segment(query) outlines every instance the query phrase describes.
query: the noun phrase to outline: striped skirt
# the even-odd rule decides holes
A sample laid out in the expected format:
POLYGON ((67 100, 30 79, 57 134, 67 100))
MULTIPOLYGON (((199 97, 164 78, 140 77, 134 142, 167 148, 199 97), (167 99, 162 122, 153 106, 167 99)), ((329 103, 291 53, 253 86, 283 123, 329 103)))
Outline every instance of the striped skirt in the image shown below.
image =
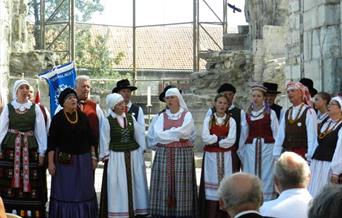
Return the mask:
MULTIPOLYGON (((14 148, 6 148, 2 150, 3 157, 0 161, 0 184, 1 196, 3 199, 6 210, 5 212, 14 213, 23 217, 45 217, 46 191, 46 175, 45 170, 38 166, 38 157, 37 148, 29 149, 29 180, 31 187, 31 192, 23 192, 22 187, 18 188, 11 188, 11 182, 14 175, 13 169, 14 169, 14 148)), ((21 161, 20 166, 20 170, 22 173, 23 166, 21 161)))
POLYGON ((152 168, 150 194, 150 213, 152 217, 198 217, 198 204, 194 159, 194 155, 192 147, 174 148, 170 148, 158 146, 156 149, 156 154, 152 168))

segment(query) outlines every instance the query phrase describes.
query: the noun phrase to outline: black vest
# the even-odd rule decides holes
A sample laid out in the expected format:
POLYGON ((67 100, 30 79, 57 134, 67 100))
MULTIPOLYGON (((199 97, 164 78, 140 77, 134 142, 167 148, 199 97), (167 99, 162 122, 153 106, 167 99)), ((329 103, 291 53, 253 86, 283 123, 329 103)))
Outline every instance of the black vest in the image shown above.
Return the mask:
POLYGON ((338 139, 338 133, 342 126, 342 124, 341 123, 338 127, 329 134, 327 135, 322 139, 319 139, 318 137, 318 142, 319 144, 314 153, 313 158, 314 159, 324 161, 332 161, 333 156, 336 148, 336 146, 338 139))
POLYGON ((280 121, 281 109, 283 108, 281 106, 276 104, 272 104, 272 106, 270 108, 275 111, 276 115, 277 115, 278 121, 280 121))
POLYGON ((135 104, 132 104, 128 112, 128 113, 133 115, 135 117, 136 121, 138 120, 139 110, 139 106, 135 104))

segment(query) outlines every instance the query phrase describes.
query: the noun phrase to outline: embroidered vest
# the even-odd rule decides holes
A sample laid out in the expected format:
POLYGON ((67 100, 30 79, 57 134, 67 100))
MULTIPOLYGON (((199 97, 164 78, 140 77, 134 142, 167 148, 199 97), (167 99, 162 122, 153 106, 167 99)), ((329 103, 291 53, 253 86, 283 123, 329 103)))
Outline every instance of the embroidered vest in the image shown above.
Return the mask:
POLYGON ((282 146, 285 150, 288 148, 307 148, 307 136, 306 119, 306 115, 309 108, 306 108, 299 119, 294 123, 290 124, 288 117, 288 116, 290 109, 287 110, 284 119, 286 119, 285 124, 285 138, 282 146))
POLYGON ((116 152, 123 152, 136 150, 139 146, 135 140, 134 137, 134 128, 133 117, 129 115, 127 117, 126 115, 127 123, 127 127, 123 128, 121 127, 116 118, 115 119, 111 116, 108 116, 108 118, 110 126, 110 133, 111 139, 109 145, 109 149, 116 152))
MULTIPOLYGON (((216 123, 212 123, 211 127, 210 128, 210 134, 214 134, 220 138, 224 138, 227 137, 229 130, 229 117, 226 121, 226 122, 221 125, 217 125, 216 123)), ((215 145, 205 145, 203 149, 207 152, 225 152, 231 150, 231 148, 223 148, 219 147, 218 143, 213 144, 215 145)))
POLYGON ((249 134, 246 140, 247 145, 252 143, 254 138, 264 138, 264 142, 267 143, 274 143, 273 132, 272 134, 270 114, 268 113, 266 114, 263 115, 265 116, 261 119, 257 120, 251 120, 251 116, 248 114, 246 114, 246 118, 249 128, 249 134))

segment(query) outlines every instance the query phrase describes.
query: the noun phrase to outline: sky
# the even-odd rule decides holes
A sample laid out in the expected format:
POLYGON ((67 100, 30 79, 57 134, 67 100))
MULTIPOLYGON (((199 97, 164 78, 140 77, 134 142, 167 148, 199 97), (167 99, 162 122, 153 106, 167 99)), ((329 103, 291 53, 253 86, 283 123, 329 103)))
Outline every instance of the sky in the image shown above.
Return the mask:
MULTIPOLYGON (((193 21, 193 0, 136 0, 136 25, 149 25, 166 23, 191 22, 193 21)), ((133 15, 132 10, 133 0, 100 0, 104 6, 104 12, 95 14, 91 22, 99 24, 115 25, 132 26, 133 15)), ((228 28, 230 32, 235 30, 237 25, 242 25, 246 24, 243 10, 241 13, 233 13, 231 9, 228 7, 228 28)), ((205 4, 203 0, 199 0, 200 8, 200 22, 218 22, 218 20, 215 16, 205 4)), ((223 8, 223 0, 206 0, 206 1, 218 15, 222 20, 223 8)), ((244 9, 244 0, 228 0, 229 3, 235 5, 239 8, 244 9)))

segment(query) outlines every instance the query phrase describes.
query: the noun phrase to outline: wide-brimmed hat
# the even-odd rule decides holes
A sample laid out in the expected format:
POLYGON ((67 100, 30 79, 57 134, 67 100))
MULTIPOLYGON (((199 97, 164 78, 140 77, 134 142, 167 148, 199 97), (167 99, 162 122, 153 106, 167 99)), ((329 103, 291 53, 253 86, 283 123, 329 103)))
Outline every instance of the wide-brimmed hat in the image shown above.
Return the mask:
POLYGON ((235 94, 236 93, 236 89, 232 84, 228 83, 225 83, 223 84, 218 88, 217 93, 220 93, 226 91, 231 91, 235 94))
MULTIPOLYGON (((168 86, 164 87, 164 90, 160 93, 159 97, 159 101, 164 102, 166 101, 164 100, 166 91, 171 88, 176 88, 176 86, 172 85, 166 85, 168 86)), ((182 95, 182 90, 180 90, 179 91, 182 95)))
POLYGON ((313 81, 311 79, 307 78, 303 78, 298 81, 308 88, 309 91, 311 96, 312 97, 318 93, 318 91, 313 87, 314 85, 313 81))
POLYGON ((112 89, 112 93, 117 93, 122 89, 130 89, 132 91, 136 90, 138 88, 134 86, 131 86, 129 81, 128 79, 125 79, 118 81, 116 85, 117 86, 112 89))
POLYGON ((278 84, 275 83, 265 82, 264 81, 263 86, 267 89, 267 93, 272 94, 277 94, 282 93, 276 89, 278 89, 278 84))

